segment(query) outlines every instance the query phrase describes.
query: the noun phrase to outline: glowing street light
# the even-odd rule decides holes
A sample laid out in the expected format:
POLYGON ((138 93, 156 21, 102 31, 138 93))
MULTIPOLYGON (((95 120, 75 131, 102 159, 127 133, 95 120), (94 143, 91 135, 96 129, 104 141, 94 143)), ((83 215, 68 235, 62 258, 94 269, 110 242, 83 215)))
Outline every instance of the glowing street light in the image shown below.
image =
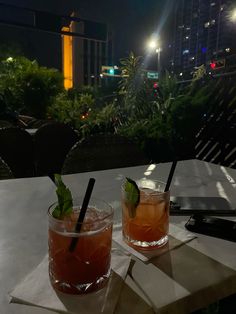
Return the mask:
POLYGON ((160 52, 161 48, 160 47, 160 43, 159 39, 152 39, 147 43, 147 47, 149 51, 153 51, 160 52))
POLYGON ((236 22, 236 9, 234 9, 231 14, 231 20, 234 22, 236 22))
POLYGON ((153 50, 152 51, 156 49, 158 45, 157 42, 158 41, 152 40, 149 41, 147 47, 148 45, 149 50, 153 50))
POLYGON ((159 39, 152 39, 148 42, 147 47, 149 51, 155 51, 157 54, 157 68, 159 77, 160 79, 161 71, 161 65, 160 60, 161 48, 159 39))

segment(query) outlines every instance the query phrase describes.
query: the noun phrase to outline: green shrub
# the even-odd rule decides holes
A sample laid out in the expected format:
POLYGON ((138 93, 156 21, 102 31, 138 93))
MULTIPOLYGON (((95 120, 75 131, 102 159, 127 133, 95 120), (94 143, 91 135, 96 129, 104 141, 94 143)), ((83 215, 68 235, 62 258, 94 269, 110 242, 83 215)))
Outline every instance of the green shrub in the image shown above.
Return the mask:
POLYGON ((83 125, 83 120, 87 118, 88 114, 90 114, 92 110, 94 103, 94 99, 91 95, 87 94, 83 94, 79 95, 77 94, 72 97, 71 94, 68 95, 69 92, 65 91, 65 92, 59 94, 55 99, 52 105, 48 109, 48 114, 52 118, 61 122, 67 123, 74 127, 78 129, 83 125))
POLYGON ((170 124, 166 121, 166 117, 162 115, 158 115, 156 114, 149 118, 136 121, 130 121, 130 123, 119 128, 118 132, 123 135, 131 139, 137 143, 146 153, 149 158, 154 162, 160 162, 166 160, 171 160, 173 157, 173 152, 171 146, 171 128, 170 124))
POLYGON ((116 105, 116 102, 114 102, 104 106, 101 110, 97 112, 95 119, 95 122, 100 133, 101 132, 107 132, 109 133, 116 132, 116 128, 118 127, 120 122, 119 119, 119 109, 116 105))
POLYGON ((34 116, 34 117, 42 119, 46 117, 47 107, 52 103, 53 99, 59 92, 63 90, 63 78, 61 73, 54 69, 49 69, 44 67, 40 67, 36 61, 31 61, 23 57, 18 57, 16 58, 9 58, 0 62, 0 92, 9 110, 16 111, 20 113, 34 116))

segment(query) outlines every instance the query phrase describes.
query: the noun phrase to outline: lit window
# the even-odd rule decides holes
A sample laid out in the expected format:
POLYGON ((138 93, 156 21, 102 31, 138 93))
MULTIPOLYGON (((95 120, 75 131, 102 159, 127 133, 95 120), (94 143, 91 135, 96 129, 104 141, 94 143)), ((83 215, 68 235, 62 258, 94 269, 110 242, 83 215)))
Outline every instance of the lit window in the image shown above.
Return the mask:
POLYGON ((188 54, 189 54, 189 50, 188 49, 184 49, 186 50, 183 50, 183 55, 188 54))
POLYGON ((188 40, 189 38, 189 36, 185 36, 185 39, 188 40))
POLYGON ((183 29, 184 27, 184 25, 179 25, 178 27, 179 29, 183 29))
POLYGON ((210 2, 212 3, 209 5, 214 6, 217 4, 215 2, 210 2))

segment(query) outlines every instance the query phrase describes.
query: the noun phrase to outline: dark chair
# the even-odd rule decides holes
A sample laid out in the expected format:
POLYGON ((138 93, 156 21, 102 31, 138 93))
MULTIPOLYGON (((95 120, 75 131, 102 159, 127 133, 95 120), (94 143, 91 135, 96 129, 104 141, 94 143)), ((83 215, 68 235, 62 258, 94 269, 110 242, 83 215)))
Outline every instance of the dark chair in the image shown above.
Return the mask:
POLYGON ((53 179, 55 173, 60 173, 64 161, 67 154, 71 148, 79 139, 77 133, 69 126, 65 124, 57 122, 53 122, 44 125, 39 128, 34 135, 35 152, 36 174, 37 176, 48 175, 53 179))
POLYGON ((48 120, 38 119, 33 118, 27 122, 27 128, 34 128, 36 129, 45 125, 48 124, 54 123, 54 120, 53 122, 50 120, 48 120))
POLYGON ((13 127, 13 124, 10 122, 6 120, 0 120, 0 128, 11 127, 13 127))
POLYGON ((66 174, 101 170, 124 167, 135 166, 144 164, 148 164, 150 161, 145 155, 143 151, 134 143, 125 137, 115 134, 98 134, 90 137, 77 143, 70 151, 67 156, 62 168, 62 174, 66 174))
POLYGON ((0 128, 0 156, 7 164, 10 168, 15 178, 30 177, 34 176, 35 172, 34 168, 33 145, 33 141, 31 136, 23 129, 16 127, 11 127, 7 128, 0 128))
POLYGON ((9 167, 4 161, 1 157, 0 160, 0 180, 7 179, 11 179, 15 177, 13 175, 12 172, 9 167))

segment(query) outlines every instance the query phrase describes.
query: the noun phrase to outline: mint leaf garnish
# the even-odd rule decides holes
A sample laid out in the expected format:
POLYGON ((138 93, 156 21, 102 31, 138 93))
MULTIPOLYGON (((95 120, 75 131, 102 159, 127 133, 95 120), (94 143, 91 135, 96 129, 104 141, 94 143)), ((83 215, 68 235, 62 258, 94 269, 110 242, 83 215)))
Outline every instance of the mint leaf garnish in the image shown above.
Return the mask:
POLYGON ((129 216, 132 218, 134 218, 136 214, 136 208, 138 205, 140 201, 140 191, 136 183, 136 182, 131 179, 126 177, 126 181, 124 186, 125 194, 125 199, 126 205, 129 211, 129 216))
POLYGON ((56 174, 54 175, 55 181, 55 183, 57 187, 56 193, 58 198, 58 204, 54 209, 52 213, 52 216, 55 218, 59 219, 63 219, 64 216, 68 215, 72 212, 73 208, 73 204, 71 192, 66 186, 63 182, 60 174, 56 174))

